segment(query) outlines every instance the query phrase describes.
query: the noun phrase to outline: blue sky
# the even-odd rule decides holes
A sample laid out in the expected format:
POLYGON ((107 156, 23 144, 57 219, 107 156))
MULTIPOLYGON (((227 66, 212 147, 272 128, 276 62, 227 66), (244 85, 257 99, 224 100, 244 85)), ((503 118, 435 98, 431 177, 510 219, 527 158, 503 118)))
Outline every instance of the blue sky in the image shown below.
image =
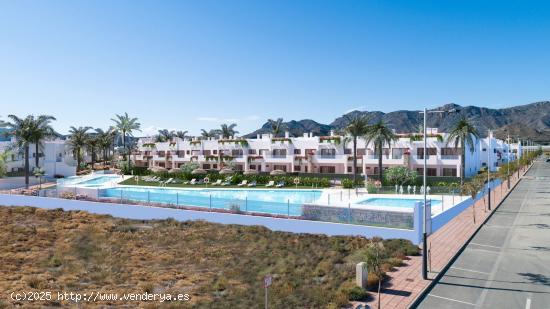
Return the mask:
POLYGON ((51 114, 58 118, 55 127, 63 133, 72 125, 107 127, 113 114, 126 112, 139 118, 147 133, 156 128, 185 129, 193 133, 216 127, 223 122, 237 122, 240 133, 249 133, 270 118, 282 117, 287 120, 308 118, 327 123, 351 109, 388 111, 432 107, 451 102, 463 105, 503 107, 550 99, 550 52, 550 3, 546 1, 309 1, 302 0, 276 1, 136 1, 0 1, 0 88, 1 120, 8 114, 51 114))

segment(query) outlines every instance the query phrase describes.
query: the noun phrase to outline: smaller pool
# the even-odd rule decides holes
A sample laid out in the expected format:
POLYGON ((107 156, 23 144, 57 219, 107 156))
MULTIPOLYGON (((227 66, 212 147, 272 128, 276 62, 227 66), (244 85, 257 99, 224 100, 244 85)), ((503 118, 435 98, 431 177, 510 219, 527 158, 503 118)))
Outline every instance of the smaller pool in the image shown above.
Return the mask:
MULTIPOLYGON (((399 207, 400 208, 413 208, 417 202, 423 202, 423 199, 411 199, 389 198, 370 198, 365 200, 358 203, 359 204, 371 206, 399 207)), ((440 204, 442 202, 439 200, 431 200, 432 206, 440 204)))
POLYGON ((102 176, 76 183, 78 185, 83 185, 91 187, 97 187, 120 178, 119 176, 102 176))

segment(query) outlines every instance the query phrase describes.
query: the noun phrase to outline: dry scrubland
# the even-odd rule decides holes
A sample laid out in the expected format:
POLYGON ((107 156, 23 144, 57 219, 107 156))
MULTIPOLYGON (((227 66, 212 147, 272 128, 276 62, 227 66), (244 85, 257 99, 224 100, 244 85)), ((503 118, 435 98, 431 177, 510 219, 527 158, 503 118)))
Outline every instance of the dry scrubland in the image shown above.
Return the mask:
MULTIPOLYGON (((270 294, 271 308, 339 308, 348 301, 354 277, 354 263, 364 259, 364 249, 370 241, 360 237, 332 237, 275 232, 262 227, 228 226, 203 222, 178 222, 173 220, 151 221, 134 221, 96 215, 78 211, 46 210, 27 207, 0 207, 0 308, 13 306, 7 298, 11 291, 45 290, 56 291, 96 291, 126 293, 130 292, 189 293, 192 301, 185 303, 127 303, 128 307, 165 308, 259 308, 263 303, 262 277, 268 273, 275 275, 270 294)), ((415 251, 417 247, 405 246, 409 252, 404 251, 403 242, 393 241, 384 243, 389 250, 387 269, 399 264, 404 255, 415 251)), ((33 303, 35 307, 69 305, 64 302, 33 303)), ((120 303, 91 303, 84 307, 94 306, 123 305, 120 303)), ((18 303, 28 308, 30 303, 18 303)))

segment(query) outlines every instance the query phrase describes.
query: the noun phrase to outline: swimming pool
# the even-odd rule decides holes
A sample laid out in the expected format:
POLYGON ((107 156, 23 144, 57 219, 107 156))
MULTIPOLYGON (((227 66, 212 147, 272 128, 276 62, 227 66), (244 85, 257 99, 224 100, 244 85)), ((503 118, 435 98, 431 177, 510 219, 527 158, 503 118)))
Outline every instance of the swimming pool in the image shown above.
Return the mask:
MULTIPOLYGON (((370 198, 365 200, 358 203, 358 204, 372 206, 383 206, 387 207, 408 208, 414 208, 414 205, 418 202, 423 203, 423 199, 419 199, 397 198, 370 198)), ((432 206, 436 205, 441 204, 441 200, 431 200, 431 204, 432 206)))
POLYGON ((218 209, 235 210, 250 212, 264 213, 278 215, 285 215, 298 216, 302 215, 302 205, 305 203, 311 203, 320 198, 322 190, 258 189, 182 189, 158 188, 148 188, 133 186, 123 186, 125 187, 108 188, 99 190, 99 197, 157 203, 218 209))
POLYGON ((115 180, 121 180, 120 176, 99 176, 101 177, 97 177, 76 183, 76 185, 84 185, 88 187, 95 187, 98 185, 102 185, 111 182, 115 180))

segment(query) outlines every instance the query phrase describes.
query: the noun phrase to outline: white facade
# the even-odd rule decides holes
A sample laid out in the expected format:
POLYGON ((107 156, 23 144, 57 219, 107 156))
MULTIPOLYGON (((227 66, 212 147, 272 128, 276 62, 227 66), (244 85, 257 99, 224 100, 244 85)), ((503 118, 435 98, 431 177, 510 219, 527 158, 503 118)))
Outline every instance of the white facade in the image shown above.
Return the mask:
MULTIPOLYGON (((74 160, 72 152, 64 140, 58 140, 44 141, 39 149, 39 153, 37 154, 35 145, 31 143, 29 150, 29 164, 31 173, 36 166, 35 161, 36 156, 39 156, 39 166, 44 169, 47 177, 53 177, 56 175, 67 177, 68 176, 74 176, 76 173, 76 161, 74 160)), ((24 155, 22 151, 14 147, 16 141, 13 137, 10 141, 0 141, 0 154, 8 150, 7 171, 10 172, 16 172, 24 169, 24 155)))
MULTIPOLYGON (((197 162, 202 169, 220 169, 230 164, 235 170, 256 170, 262 172, 269 172, 275 170, 290 172, 332 174, 352 174, 353 167, 352 142, 344 143, 344 137, 331 134, 330 136, 314 136, 308 132, 301 137, 289 137, 287 132, 284 137, 275 138, 270 134, 259 135, 254 139, 233 138, 229 139, 187 140, 176 139, 170 142, 155 143, 153 138, 141 138, 138 142, 138 150, 132 154, 132 158, 137 166, 148 167, 178 168, 189 162, 197 162)), ((427 148, 427 171, 429 176, 459 176, 461 165, 461 150, 454 148, 454 144, 446 142, 447 133, 433 133, 428 135, 427 148)), ((423 165, 423 140, 416 134, 400 134, 397 141, 384 147, 383 162, 384 169, 394 166, 404 166, 422 173, 423 165)), ((357 148, 358 155, 357 162, 358 173, 370 175, 378 174, 378 159, 372 144, 367 145, 363 139, 358 139, 357 148)), ((466 177, 476 174, 484 165, 483 156, 487 153, 482 150, 488 139, 475 140, 476 145, 472 153, 466 149, 465 166, 466 177)), ((499 151, 508 151, 507 144, 491 137, 492 148, 496 151, 491 159, 496 168, 507 159, 499 151)))

